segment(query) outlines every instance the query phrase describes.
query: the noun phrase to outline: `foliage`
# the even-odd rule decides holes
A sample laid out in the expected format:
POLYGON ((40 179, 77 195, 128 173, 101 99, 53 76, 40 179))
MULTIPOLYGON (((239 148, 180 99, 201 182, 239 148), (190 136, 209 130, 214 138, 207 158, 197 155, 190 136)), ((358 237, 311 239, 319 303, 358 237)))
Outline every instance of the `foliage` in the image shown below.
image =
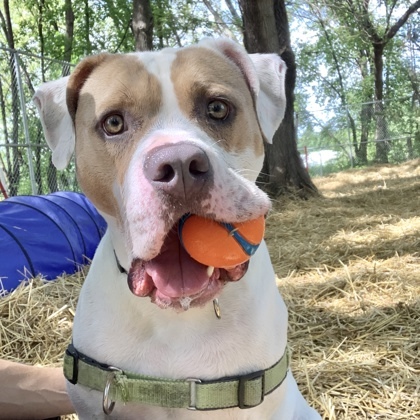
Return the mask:
POLYGON ((173 1, 169 0, 156 0, 152 2, 152 8, 154 17, 155 31, 154 43, 156 48, 160 48, 178 46, 182 46, 189 43, 197 41, 204 36, 210 36, 214 30, 214 24, 208 20, 208 11, 202 2, 189 0, 185 1, 177 0, 173 1))
MULTIPOLYGON (((134 44, 131 28, 131 22, 133 11, 132 1, 126 0, 72 0, 71 3, 74 14, 74 34, 72 53, 72 62, 77 62, 86 55, 102 51, 119 52, 128 52, 134 50, 134 44)), ((11 11, 16 47, 22 50, 31 52, 35 54, 44 54, 50 58, 63 59, 65 52, 66 39, 65 0, 33 0, 27 1, 15 0, 11 11), (41 26, 44 46, 41 46, 41 26)), ((151 5, 154 18, 154 48, 180 46, 197 41, 206 36, 211 36, 220 31, 218 24, 202 1, 195 0, 151 0, 151 5)), ((226 24, 231 26, 234 33, 238 34, 238 21, 225 10, 220 10, 220 1, 213 1, 214 6, 218 8, 221 17, 226 24)), ((4 33, 0 32, 0 43, 7 45, 4 33)))
POLYGON ((297 1, 293 6, 292 28, 298 26, 304 30, 295 31, 299 77, 297 111, 306 128, 300 131, 300 144, 309 145, 353 143, 357 163, 366 164, 372 157, 364 144, 368 141, 390 139, 403 135, 415 136, 419 129, 414 123, 420 100, 418 88, 419 78, 415 64, 420 57, 415 28, 420 18, 415 14, 393 38, 387 35, 410 4, 406 1, 384 0, 373 3, 367 1, 339 2, 331 0, 297 1), (383 54, 384 68, 382 86, 378 78, 378 58, 375 52, 375 37, 384 45, 383 54), (323 115, 307 111, 315 106, 324 110, 323 115), (384 108, 382 116, 378 112, 379 101, 384 108), (364 104, 355 112, 352 104, 364 104), (378 92, 379 86, 383 87, 383 94, 379 99, 378 92), (413 100, 403 101, 399 99, 409 97, 413 100), (311 100, 309 107, 307 97, 311 100))
MULTIPOLYGON (((296 56, 298 72, 295 107, 298 130, 298 145, 315 149, 325 145, 340 152, 340 163, 336 167, 363 165, 376 159, 374 142, 381 122, 386 125, 383 130, 389 140, 387 150, 389 161, 398 161, 406 157, 418 156, 420 150, 420 83, 418 71, 420 56, 420 14, 413 14, 394 36, 385 41, 383 53, 383 115, 379 118, 373 102, 375 98, 375 69, 373 45, 371 39, 373 31, 381 40, 402 14, 415 1, 401 0, 388 0, 370 1, 300 0, 287 3, 293 46, 296 56), (366 29, 366 18, 372 23, 372 29, 366 29)), ((40 129, 30 100, 35 86, 46 80, 54 79, 69 72, 69 67, 55 60, 70 58, 72 63, 76 63, 86 55, 102 51, 127 52, 135 50, 132 30, 133 2, 128 0, 13 0, 10 9, 15 48, 29 53, 44 56, 42 60, 20 54, 23 87, 28 115, 31 142, 38 144, 41 140, 40 129), (66 18, 69 7, 73 13, 73 33, 66 18)), ((154 21, 153 48, 182 46, 215 34, 232 36, 238 40, 242 40, 242 22, 237 0, 150 0, 154 21)), ((1 51, 1 98, 3 130, 0 130, 0 144, 25 143, 21 104, 17 94, 16 70, 7 51, 1 51)), ((17 153, 11 149, 6 154, 0 146, 0 154, 9 176, 15 176, 20 190, 28 191, 28 168, 25 148, 17 153)), ((40 191, 51 189, 60 181, 48 166, 49 156, 45 148, 40 156, 35 152, 36 172, 54 174, 48 183, 39 181, 40 191)), ((6 1, 0 7, 1 23, 0 46, 9 46, 5 31, 6 1)))

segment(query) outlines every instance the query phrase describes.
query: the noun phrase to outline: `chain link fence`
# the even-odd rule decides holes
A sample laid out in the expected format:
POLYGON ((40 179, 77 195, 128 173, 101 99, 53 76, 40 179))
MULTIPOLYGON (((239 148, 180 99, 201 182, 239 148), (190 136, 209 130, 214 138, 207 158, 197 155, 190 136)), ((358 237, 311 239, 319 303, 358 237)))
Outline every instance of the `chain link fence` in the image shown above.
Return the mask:
POLYGON ((0 133, 0 197, 7 195, 44 194, 60 190, 78 190, 73 162, 65 171, 57 172, 51 161, 51 153, 45 142, 42 129, 32 97, 37 86, 48 80, 53 80, 70 73, 71 64, 35 55, 25 52, 0 47, 0 112, 1 116, 0 133))
MULTIPOLYGON (((303 161, 312 176, 323 175, 357 166, 363 166, 374 163, 396 163, 415 158, 420 157, 420 99, 414 95, 394 101, 372 102, 337 108, 327 108, 302 112, 297 115, 298 137, 298 145, 303 161)), ((50 151, 45 142, 40 122, 32 98, 36 87, 45 81, 54 80, 62 76, 68 75, 71 69, 71 64, 23 52, 0 47, 0 112, 1 116, 0 131, 0 199, 6 195, 45 194, 59 190, 78 191, 75 173, 75 165, 72 161, 66 170, 58 172, 52 164, 50 151)))
POLYGON ((364 166, 377 163, 398 163, 420 157, 420 100, 413 92, 412 96, 390 101, 361 103, 338 108, 327 108, 303 112, 298 115, 298 147, 305 165, 312 176, 322 176, 326 174, 359 166, 364 166))

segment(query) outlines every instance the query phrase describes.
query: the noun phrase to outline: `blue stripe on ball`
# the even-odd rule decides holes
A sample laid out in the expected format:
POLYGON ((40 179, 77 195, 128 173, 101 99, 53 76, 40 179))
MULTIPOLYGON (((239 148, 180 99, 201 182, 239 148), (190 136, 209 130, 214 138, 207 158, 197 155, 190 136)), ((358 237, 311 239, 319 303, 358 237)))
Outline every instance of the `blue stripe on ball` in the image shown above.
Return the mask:
POLYGON ((220 224, 226 228, 231 236, 235 239, 247 255, 251 256, 255 253, 259 246, 259 244, 255 245, 252 244, 248 242, 245 238, 241 236, 237 230, 232 224, 228 223, 221 222, 220 224))
POLYGON ((184 247, 183 238, 182 232, 183 226, 186 220, 190 217, 191 213, 187 213, 183 215, 179 221, 178 228, 178 236, 180 240, 182 247, 184 247))

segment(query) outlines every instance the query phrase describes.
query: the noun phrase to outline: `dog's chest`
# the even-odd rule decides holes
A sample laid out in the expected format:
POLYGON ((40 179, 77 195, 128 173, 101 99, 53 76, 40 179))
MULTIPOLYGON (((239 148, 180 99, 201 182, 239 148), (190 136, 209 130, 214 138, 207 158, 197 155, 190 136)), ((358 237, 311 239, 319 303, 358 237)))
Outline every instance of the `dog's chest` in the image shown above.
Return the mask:
POLYGON ((256 255, 256 260, 240 283, 227 285, 220 299, 221 320, 216 317, 212 302, 201 308, 193 308, 183 313, 176 313, 172 310, 163 310, 150 303, 147 299, 140 299, 132 295, 126 286, 124 275, 118 273, 116 278, 107 280, 105 274, 114 271, 111 250, 106 246, 98 250, 98 255, 104 252, 101 265, 94 264, 83 288, 76 314, 74 326, 74 343, 78 350, 98 360, 131 372, 170 378, 196 377, 202 379, 213 379, 270 366, 278 360, 286 342, 286 337, 280 333, 287 324, 287 314, 285 306, 272 281, 273 275, 268 256, 263 250, 256 255), (251 278, 259 272, 257 281, 251 278), (97 278, 103 279, 99 288, 97 278))

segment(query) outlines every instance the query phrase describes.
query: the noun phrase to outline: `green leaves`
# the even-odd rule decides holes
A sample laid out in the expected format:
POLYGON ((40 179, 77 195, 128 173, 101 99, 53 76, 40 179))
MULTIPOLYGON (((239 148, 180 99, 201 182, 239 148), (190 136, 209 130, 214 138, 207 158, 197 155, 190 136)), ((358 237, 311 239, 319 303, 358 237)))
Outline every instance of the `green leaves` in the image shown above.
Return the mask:
MULTIPOLYGON (((415 110, 414 103, 404 99, 418 92, 419 78, 415 64, 419 46, 415 44, 415 32, 413 28, 419 25, 419 16, 412 14, 411 19, 406 19, 409 11, 420 7, 420 3, 401 0, 384 0, 373 2, 362 0, 342 1, 326 0, 301 1, 294 5, 292 10, 294 33, 297 38, 295 45, 299 72, 297 92, 297 97, 310 94, 309 103, 301 100, 297 102, 301 116, 305 109, 317 107, 330 109, 311 113, 307 112, 306 120, 311 120, 311 129, 318 133, 315 137, 306 130, 302 130, 301 143, 309 145, 319 144, 352 143, 357 155, 362 141, 384 141, 383 135, 390 138, 396 137, 401 133, 414 133, 413 123, 415 110), (385 101, 386 117, 373 113, 368 120, 364 114, 365 108, 362 104, 376 100, 385 101), (374 52, 377 45, 384 46, 382 54, 378 56, 378 49, 374 52), (338 124, 342 116, 346 114, 346 108, 349 112, 342 125, 338 124), (310 32, 310 36, 305 35, 305 29, 310 32), (355 107, 351 104, 361 104, 355 107)), ((369 156, 365 155, 361 160, 365 162, 369 156)))

